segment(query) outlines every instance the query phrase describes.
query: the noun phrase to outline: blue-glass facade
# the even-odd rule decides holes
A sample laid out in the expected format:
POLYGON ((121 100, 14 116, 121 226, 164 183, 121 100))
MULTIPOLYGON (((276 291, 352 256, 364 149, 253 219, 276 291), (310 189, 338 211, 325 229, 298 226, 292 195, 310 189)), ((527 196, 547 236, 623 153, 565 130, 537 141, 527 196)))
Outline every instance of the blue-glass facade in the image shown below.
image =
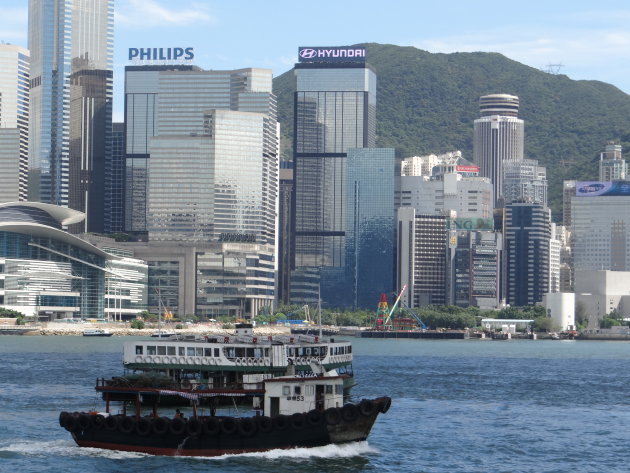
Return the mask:
POLYGON ((347 188, 347 153, 350 148, 375 147, 376 75, 369 65, 362 63, 300 63, 295 66, 297 85, 295 96, 294 129, 294 178, 293 207, 294 263, 291 278, 291 301, 301 303, 315 301, 321 295, 324 305, 338 306, 340 285, 347 278, 346 237, 348 219, 347 188))

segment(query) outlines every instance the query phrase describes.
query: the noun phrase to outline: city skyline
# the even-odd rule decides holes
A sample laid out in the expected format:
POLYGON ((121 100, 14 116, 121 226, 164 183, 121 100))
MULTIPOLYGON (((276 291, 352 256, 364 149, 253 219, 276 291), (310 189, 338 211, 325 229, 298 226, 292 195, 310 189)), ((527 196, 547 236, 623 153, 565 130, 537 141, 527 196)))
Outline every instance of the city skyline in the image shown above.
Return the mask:
MULTIPOLYGON (((248 7, 248 15, 243 15, 242 7, 228 2, 204 2, 164 0, 116 0, 115 5, 114 120, 122 121, 124 66, 129 65, 128 49, 134 47, 195 47, 195 64, 206 69, 235 69, 248 66, 271 68, 275 77, 290 70, 297 58, 297 48, 301 45, 337 45, 375 42, 417 47, 433 53, 469 52, 474 51, 497 52, 529 66, 567 75, 572 79, 605 81, 630 94, 630 33, 626 27, 630 9, 623 1, 598 2, 596 9, 587 1, 548 3, 509 4, 495 10, 479 9, 477 4, 460 1, 443 5, 425 5, 399 1, 395 10, 375 2, 318 3, 317 7, 298 11, 286 1, 275 2, 273 10, 264 4, 251 3, 248 7), (327 24, 326 34, 321 34, 321 24, 327 24)), ((27 0, 4 0, 0 10, 0 41, 27 47, 27 0)))

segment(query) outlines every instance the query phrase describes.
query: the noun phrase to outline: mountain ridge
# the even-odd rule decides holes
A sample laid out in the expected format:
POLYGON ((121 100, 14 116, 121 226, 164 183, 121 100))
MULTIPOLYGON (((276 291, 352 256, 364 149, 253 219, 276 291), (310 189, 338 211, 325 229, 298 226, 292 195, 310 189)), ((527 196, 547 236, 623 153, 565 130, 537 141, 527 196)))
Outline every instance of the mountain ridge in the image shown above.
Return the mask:
MULTIPOLYGON (((562 181, 566 179, 598 180, 597 158, 608 142, 615 141, 623 145, 626 152, 630 152, 630 96, 611 84, 593 80, 573 80, 562 74, 551 74, 523 64, 497 53, 478 52, 432 53, 412 47, 373 43, 358 44, 366 49, 367 61, 377 72, 377 146, 396 148, 398 158, 460 150, 465 158, 472 160, 473 121, 479 117, 479 96, 496 93, 506 93, 519 96, 519 115, 525 122, 525 158, 536 159, 548 169, 549 203, 556 221, 561 220, 562 196, 562 181)), ((283 159, 290 159, 295 78, 291 69, 274 79, 274 91, 278 98, 278 114, 283 137, 281 151, 283 159)))

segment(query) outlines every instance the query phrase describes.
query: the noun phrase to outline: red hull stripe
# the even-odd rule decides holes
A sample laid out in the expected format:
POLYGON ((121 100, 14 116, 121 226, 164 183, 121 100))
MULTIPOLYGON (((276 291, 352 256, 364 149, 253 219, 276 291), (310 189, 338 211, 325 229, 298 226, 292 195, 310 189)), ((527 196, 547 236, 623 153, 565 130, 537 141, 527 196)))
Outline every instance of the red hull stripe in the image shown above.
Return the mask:
MULTIPOLYGON (((178 449, 140 446, 119 444, 103 442, 83 441, 77 441, 77 444, 81 447, 95 448, 111 450, 134 452, 154 455, 173 456, 192 456, 209 457, 230 454, 236 454, 260 452, 272 450, 268 448, 234 449, 178 449)), ((273 449, 284 449, 281 447, 277 447, 273 449)))

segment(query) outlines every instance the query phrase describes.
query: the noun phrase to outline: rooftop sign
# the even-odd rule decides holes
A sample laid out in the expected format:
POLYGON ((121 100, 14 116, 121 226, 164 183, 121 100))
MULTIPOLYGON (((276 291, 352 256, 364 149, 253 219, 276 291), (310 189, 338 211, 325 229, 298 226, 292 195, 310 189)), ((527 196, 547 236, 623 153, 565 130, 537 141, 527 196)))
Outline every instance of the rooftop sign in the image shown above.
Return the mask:
POLYGON ((184 48, 180 47, 170 47, 168 48, 129 48, 129 52, 128 55, 129 61, 147 63, 177 63, 188 62, 194 59, 194 47, 188 47, 184 48))
POLYGON ((298 60, 302 63, 338 62, 355 62, 364 63, 366 54, 364 48, 346 46, 342 47, 300 47, 298 53, 298 60))

